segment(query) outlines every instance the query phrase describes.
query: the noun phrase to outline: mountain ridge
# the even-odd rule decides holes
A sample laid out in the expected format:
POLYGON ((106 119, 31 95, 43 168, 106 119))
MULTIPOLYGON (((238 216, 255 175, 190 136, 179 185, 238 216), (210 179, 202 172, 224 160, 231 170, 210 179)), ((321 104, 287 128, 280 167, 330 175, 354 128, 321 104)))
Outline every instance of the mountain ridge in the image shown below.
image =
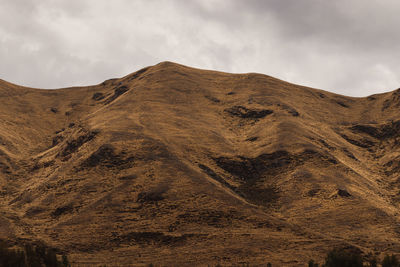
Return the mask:
POLYGON ((275 264, 299 266, 304 264, 304 258, 321 259, 331 247, 346 245, 354 246, 366 253, 382 254, 400 251, 398 190, 400 124, 398 118, 399 90, 357 99, 289 83, 262 74, 234 74, 196 69, 169 62, 163 62, 116 79, 107 80, 97 85, 48 90, 26 88, 0 81, 0 100, 4 104, 0 111, 0 180, 1 192, 0 211, 3 215, 0 234, 3 239, 40 241, 67 252, 74 263, 139 265, 148 263, 174 265, 238 264, 242 262, 259 265, 269 261, 275 264))

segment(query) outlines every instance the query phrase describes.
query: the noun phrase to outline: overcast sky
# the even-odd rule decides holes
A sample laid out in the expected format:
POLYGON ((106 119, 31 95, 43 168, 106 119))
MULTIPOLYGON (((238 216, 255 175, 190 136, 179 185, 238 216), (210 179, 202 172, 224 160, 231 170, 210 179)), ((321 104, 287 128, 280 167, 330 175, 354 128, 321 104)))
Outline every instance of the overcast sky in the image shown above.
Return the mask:
POLYGON ((249 72, 263 73, 295 83, 353 96, 362 96, 393 90, 400 87, 400 1, 390 0, 166 0, 0 0, 0 78, 15 83, 32 87, 49 88, 96 84, 106 79, 123 76, 144 67, 168 60, 190 66, 238 73, 249 72))

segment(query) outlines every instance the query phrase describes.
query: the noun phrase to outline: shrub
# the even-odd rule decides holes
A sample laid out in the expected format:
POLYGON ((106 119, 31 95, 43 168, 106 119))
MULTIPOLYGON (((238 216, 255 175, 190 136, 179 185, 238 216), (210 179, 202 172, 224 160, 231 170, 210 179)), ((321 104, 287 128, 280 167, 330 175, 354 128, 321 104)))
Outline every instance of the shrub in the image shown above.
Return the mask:
POLYGON ((9 248, 4 242, 0 242, 0 266, 9 266, 24 267, 25 265, 25 257, 23 251, 19 251, 10 249, 9 248))
POLYGON ((391 256, 387 255, 384 258, 382 262, 382 267, 399 267, 400 265, 399 261, 398 260, 395 255, 392 254, 391 256))
POLYGON ((368 262, 369 262, 369 266, 372 267, 377 267, 378 265, 377 266, 378 261, 377 261, 376 257, 372 257, 368 262))
POLYGON ((324 266, 327 267, 363 267, 363 259, 361 255, 361 252, 353 250, 343 249, 333 249, 333 250, 329 252, 326 258, 324 266))
POLYGON ((40 267, 44 266, 49 267, 71 267, 66 256, 62 256, 62 261, 58 261, 57 255, 54 249, 50 249, 43 246, 27 244, 22 248, 11 248, 9 245, 2 241, 0 241, 0 266, 27 267, 40 267))

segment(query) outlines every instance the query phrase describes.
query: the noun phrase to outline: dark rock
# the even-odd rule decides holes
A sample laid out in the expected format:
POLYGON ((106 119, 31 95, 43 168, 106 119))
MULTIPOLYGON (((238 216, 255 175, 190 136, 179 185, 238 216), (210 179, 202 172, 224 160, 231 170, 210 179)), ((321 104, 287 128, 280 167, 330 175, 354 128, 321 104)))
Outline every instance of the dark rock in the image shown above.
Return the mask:
POLYGON ((6 162, 1 162, 0 160, 0 172, 3 173, 9 174, 11 173, 11 169, 8 163, 6 162))
POLYGON ((246 119, 257 119, 266 117, 268 115, 273 113, 273 111, 271 110, 263 110, 249 109, 243 106, 235 106, 224 110, 226 111, 225 112, 229 113, 230 115, 246 119))
POLYGON ((343 107, 348 108, 349 108, 349 105, 345 103, 342 101, 338 100, 334 100, 335 103, 343 107))
POLYGON ((94 131, 90 131, 88 132, 83 133, 76 139, 67 141, 64 148, 63 149, 58 155, 63 157, 67 157, 71 154, 75 152, 84 144, 90 141, 95 138, 95 136, 100 132, 94 131))
POLYGON ((345 148, 343 148, 343 151, 348 157, 357 161, 359 161, 350 151, 345 148))
POLYGON ((347 190, 343 189, 338 189, 337 194, 342 197, 350 197, 352 196, 347 190))
POLYGON ((42 168, 46 168, 54 165, 55 161, 54 160, 50 160, 50 161, 40 163, 38 162, 35 163, 32 168, 31 171, 35 171, 42 168))
POLYGON ((299 112, 292 107, 289 106, 285 104, 279 104, 277 105, 283 108, 283 109, 293 116, 296 117, 300 115, 299 112))
POLYGON ((136 72, 130 76, 129 81, 131 81, 138 78, 139 77, 147 71, 150 67, 145 67, 147 68, 144 68, 136 72))
POLYGON ((114 90, 114 95, 119 96, 123 94, 129 90, 130 89, 126 86, 121 86, 117 88, 114 90))
POLYGON ((206 166, 202 164, 198 164, 199 168, 201 168, 208 176, 217 181, 223 185, 231 189, 236 189, 232 186, 227 182, 220 176, 213 171, 213 170, 206 166))
POLYGON ((385 100, 382 106, 381 110, 383 111, 389 108, 391 105, 392 104, 390 100, 388 99, 386 100, 385 100))
POLYGON ((317 194, 320 190, 321 189, 312 189, 308 191, 307 195, 310 197, 316 196, 317 194))
POLYGON ((63 130, 62 129, 60 130, 55 131, 55 134, 58 134, 62 132, 63 130))
POLYGON ((55 161, 53 160, 51 160, 43 163, 43 167, 46 168, 54 165, 55 161))
POLYGON ((215 103, 219 103, 222 102, 218 99, 212 96, 205 96, 206 98, 215 103))
POLYGON ((98 101, 104 99, 104 97, 105 97, 103 93, 99 92, 97 92, 93 94, 92 99, 96 101, 98 101))
POLYGON ((375 143, 369 140, 364 138, 360 140, 356 140, 344 134, 338 134, 348 142, 359 147, 364 148, 370 148, 374 146, 375 144, 375 143))
POLYGON ((325 140, 321 139, 317 140, 324 146, 330 150, 334 151, 335 149, 336 151, 336 148, 331 146, 331 145, 328 144, 325 140))
POLYGON ((130 90, 129 89, 127 86, 119 86, 121 87, 117 87, 114 91, 114 94, 108 98, 105 102, 105 104, 109 104, 110 103, 116 99, 120 96, 130 90))
POLYGON ((114 79, 109 79, 104 81, 102 84, 103 86, 110 85, 115 85, 115 84, 118 79, 116 78, 112 78, 114 79))
POLYGON ((49 110, 54 113, 58 113, 58 109, 54 107, 53 107, 49 110))
POLYGON ((53 147, 60 143, 64 140, 64 137, 62 135, 58 135, 54 137, 53 136, 52 143, 52 147, 53 147))
POLYGON ((391 160, 384 164, 385 170, 385 175, 390 176, 394 174, 396 174, 396 175, 400 173, 400 158, 398 157, 396 158, 391 160))
POLYGON ((71 213, 73 211, 73 207, 69 205, 65 206, 63 206, 58 208, 54 211, 53 211, 51 215, 54 217, 58 217, 62 215, 67 213, 71 213))

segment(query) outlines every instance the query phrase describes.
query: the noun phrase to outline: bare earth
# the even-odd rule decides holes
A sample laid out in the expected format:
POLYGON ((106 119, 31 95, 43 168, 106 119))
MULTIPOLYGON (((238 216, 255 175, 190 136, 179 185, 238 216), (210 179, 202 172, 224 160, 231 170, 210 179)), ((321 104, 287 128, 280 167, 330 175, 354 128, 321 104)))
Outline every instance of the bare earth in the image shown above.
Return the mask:
POLYGON ((292 84, 261 74, 233 74, 195 69, 169 62, 164 62, 118 79, 108 80, 96 86, 46 90, 27 88, 0 81, 0 238, 21 242, 40 241, 66 252, 75 265, 144 266, 149 263, 166 266, 238 265, 245 263, 257 266, 270 262, 276 266, 303 266, 311 258, 320 261, 329 250, 337 246, 353 246, 379 257, 400 251, 400 219, 399 215, 400 185, 400 90, 363 98, 353 98, 292 84))

